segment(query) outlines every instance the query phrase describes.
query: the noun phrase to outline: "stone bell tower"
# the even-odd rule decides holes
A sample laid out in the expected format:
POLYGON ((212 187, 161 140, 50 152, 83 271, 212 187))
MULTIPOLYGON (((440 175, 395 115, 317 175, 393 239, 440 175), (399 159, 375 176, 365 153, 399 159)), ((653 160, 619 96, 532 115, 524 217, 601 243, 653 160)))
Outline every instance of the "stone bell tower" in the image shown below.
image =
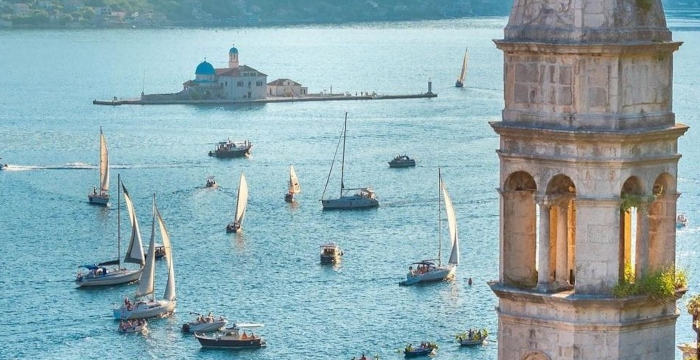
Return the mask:
POLYGON ((647 297, 613 297, 612 290, 628 268, 636 277, 675 267, 675 224, 677 192, 677 140, 688 128, 676 122, 672 109, 672 78, 673 54, 679 47, 666 26, 661 0, 516 0, 503 39, 494 42, 504 53, 505 106, 501 121, 490 124, 500 136, 500 252, 499 279, 489 284, 500 300, 497 309, 499 321, 498 342, 499 360, 605 359, 674 359, 676 300, 653 301, 647 297))

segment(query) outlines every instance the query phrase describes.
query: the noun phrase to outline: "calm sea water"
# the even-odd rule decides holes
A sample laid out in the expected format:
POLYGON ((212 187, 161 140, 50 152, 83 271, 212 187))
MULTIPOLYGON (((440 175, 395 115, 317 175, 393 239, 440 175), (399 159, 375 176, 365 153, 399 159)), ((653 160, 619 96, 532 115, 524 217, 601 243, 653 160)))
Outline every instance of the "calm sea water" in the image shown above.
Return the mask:
MULTIPOLYGON (((496 339, 496 298, 485 283, 498 277, 497 137, 487 122, 498 119, 502 105, 502 56, 490 40, 501 36, 506 18, 484 19, 363 25, 201 30, 0 31, 0 154, 15 170, 0 173, 0 329, 0 358, 231 358, 231 352, 203 351, 192 336, 180 334, 179 325, 192 318, 191 311, 221 313, 233 321, 263 322, 268 348, 235 354, 248 359, 347 359, 364 353, 399 359, 396 350, 409 342, 438 341, 440 359, 494 359, 498 351, 495 341, 482 348, 458 349, 452 338, 467 327, 487 327, 496 339), (173 241, 178 300, 177 313, 171 318, 152 321, 148 336, 117 334, 110 308, 135 289, 135 285, 93 290, 76 290, 72 281, 78 265, 112 258, 116 252, 116 210, 88 206, 85 194, 97 184, 98 126, 104 127, 110 149, 113 185, 119 172, 134 198, 146 240, 150 236, 150 196, 155 192, 173 241), (142 92, 177 91, 204 57, 218 67, 225 66, 232 41, 239 48, 241 61, 268 74, 270 80, 280 77, 295 79, 315 91, 375 91, 385 93, 423 93, 430 77, 437 99, 360 102, 295 103, 232 107, 161 106, 93 107, 91 99, 135 96, 142 92), (440 166, 456 207, 460 231, 462 260, 455 282, 405 288, 397 286, 411 261, 437 256, 437 170, 440 166), (319 202, 345 111, 349 113, 346 172, 346 186, 373 185, 382 204, 376 211, 322 212, 319 202), (249 180, 250 200, 243 234, 227 235, 223 229, 232 217, 238 176, 243 172, 249 180), (206 156, 213 142, 227 138, 251 140, 255 145, 252 158, 223 161, 206 156), (345 250, 344 262, 335 268, 318 265, 319 243, 338 242, 345 250), (295 164, 303 189, 296 207, 283 203, 288 164, 295 164), (471 56, 467 89, 453 89, 465 46, 469 46, 471 56), (391 171, 385 162, 401 151, 417 157, 418 167, 391 171), (214 175, 222 187, 219 191, 202 189, 207 175, 214 175)), ((700 230, 700 175, 697 97, 700 62, 699 21, 671 19, 675 39, 686 42, 675 58, 675 110, 679 120, 692 128, 680 141, 680 211, 689 214, 690 226, 678 233, 678 263, 690 271, 690 293, 700 292, 697 235, 700 230)), ((678 343, 694 338, 683 306, 676 333, 678 343)), ((158 263, 156 283, 158 296, 164 291, 166 268, 158 263)), ((334 195, 340 184, 336 175, 328 189, 334 195)))

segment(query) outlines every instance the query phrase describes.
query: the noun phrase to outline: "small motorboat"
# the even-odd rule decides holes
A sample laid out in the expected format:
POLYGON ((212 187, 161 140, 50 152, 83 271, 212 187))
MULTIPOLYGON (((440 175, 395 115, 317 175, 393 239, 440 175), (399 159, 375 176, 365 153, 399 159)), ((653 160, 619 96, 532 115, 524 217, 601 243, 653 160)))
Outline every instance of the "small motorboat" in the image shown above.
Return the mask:
POLYGON ((416 165, 415 159, 411 159, 411 158, 404 154, 405 155, 398 155, 392 160, 388 163, 391 168, 396 168, 415 167, 416 165))
MULTIPOLYGON (((6 164, 0 163, 0 171, 3 170, 4 170, 9 166, 7 165, 9 164, 5 163, 6 164)), ((0 159, 2 159, 1 157, 0 159)))
POLYGON ((148 331, 147 326, 147 321, 144 319, 140 319, 136 320, 124 320, 120 321, 118 329, 119 333, 145 333, 148 331))
POLYGON ((343 252, 339 246, 334 243, 329 243, 320 246, 321 250, 320 251, 320 260, 321 264, 333 264, 338 263, 341 259, 343 252))
POLYGON ((218 186, 214 178, 214 176, 208 176, 206 180, 205 187, 210 188, 214 188, 218 186))
POLYGON ((677 228, 681 228, 687 226, 688 222, 688 220, 685 214, 678 214, 676 220, 676 226, 677 228))
POLYGON ((419 357, 424 356, 429 356, 435 353, 438 349, 438 345, 434 343, 428 342, 422 342, 420 346, 414 347, 410 343, 404 350, 404 356, 407 358, 419 357))
MULTIPOLYGON (((155 258, 156 260, 160 259, 164 257, 166 253, 164 245, 155 243, 155 258)), ((144 258, 147 258, 148 254, 146 252, 144 255, 144 258)))
POLYGON ((211 335, 206 335, 199 333, 194 334, 202 347, 207 348, 240 349, 249 349, 260 348, 266 346, 265 340, 260 336, 254 334, 252 329, 263 327, 263 324, 235 324, 233 327, 224 329, 224 331, 211 335), (245 332, 248 328, 249 333, 245 332))
POLYGON ((223 328, 227 324, 227 320, 223 317, 219 315, 218 319, 211 313, 205 316, 197 313, 191 313, 197 315, 197 318, 193 321, 191 321, 182 325, 182 331, 189 333, 203 333, 217 331, 223 328))
POLYGON ((488 331, 485 329, 477 330, 479 329, 469 329, 468 331, 458 334, 456 337, 457 342, 462 346, 473 346, 482 345, 485 343, 488 336, 488 331))
POLYGON ((214 150, 209 151, 208 155, 213 157, 224 158, 232 158, 246 156, 250 155, 251 150, 253 145, 250 141, 246 140, 242 142, 235 142, 228 139, 227 141, 223 141, 218 143, 214 150))

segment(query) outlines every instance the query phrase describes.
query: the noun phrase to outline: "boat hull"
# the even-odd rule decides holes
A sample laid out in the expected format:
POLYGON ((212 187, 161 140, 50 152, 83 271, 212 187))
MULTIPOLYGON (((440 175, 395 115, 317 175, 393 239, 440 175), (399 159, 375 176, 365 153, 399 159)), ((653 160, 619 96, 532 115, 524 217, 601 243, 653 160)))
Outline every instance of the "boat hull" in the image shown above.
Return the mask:
POLYGON ((324 255, 320 255, 320 260, 321 264, 334 264, 340 262, 341 258, 340 255, 330 255, 332 256, 324 255))
POLYGON ((408 286, 420 283, 424 283, 435 282, 439 281, 448 280, 454 277, 456 270, 456 266, 449 266, 447 267, 443 267, 421 274, 411 275, 407 275, 407 279, 399 283, 403 286, 408 286))
POLYGON ((184 324, 182 327, 182 332, 195 333, 201 333, 217 331, 221 329, 228 323, 224 320, 215 320, 217 321, 206 323, 199 323, 193 322, 184 324))
POLYGON ((160 300, 156 301, 139 302, 129 307, 123 304, 120 308, 112 310, 114 318, 120 320, 143 319, 158 317, 163 317, 171 314, 175 311, 176 303, 175 301, 160 300))
POLYGON ((459 341, 460 345, 460 346, 464 346, 466 347, 483 345, 485 342, 487 338, 488 337, 484 337, 484 338, 477 340, 470 340, 466 339, 462 340, 459 341))
POLYGON ((459 81, 456 81, 455 83, 455 87, 460 88, 464 87, 463 86, 463 83, 459 81))
POLYGON ((93 277, 85 276, 80 280, 76 280, 77 287, 94 287, 116 285, 133 282, 139 280, 142 269, 134 270, 123 269, 121 270, 116 270, 113 274, 109 274, 102 276, 97 276, 93 277))
POLYGON ((294 194, 288 193, 286 194, 285 195, 285 199, 284 197, 285 202, 291 203, 295 201, 294 196, 294 194))
POLYGON ((419 349, 404 353, 405 358, 412 358, 417 357, 428 356, 432 354, 433 353, 433 349, 419 349))
POLYGON ((107 206, 109 204, 109 200, 110 200, 109 194, 89 194, 88 197, 89 203, 95 205, 103 206, 107 206))
POLYGON ((211 151, 209 152, 209 156, 220 158, 235 158, 242 157, 250 155, 250 149, 251 151, 252 146, 249 147, 240 149, 224 151, 211 151))
POLYGON ((416 166, 415 159, 414 161, 413 159, 408 161, 404 161, 396 162, 392 161, 388 163, 391 168, 399 168, 414 167, 416 166))
POLYGON ((231 223, 227 225, 226 230, 227 233, 236 233, 241 230, 241 226, 235 223, 231 223))
POLYGON ((262 338, 250 339, 224 339, 216 337, 202 336, 196 333, 195 336, 203 348, 237 349, 247 349, 260 348, 266 346, 265 342, 262 338))
POLYGON ((376 199, 364 197, 355 196, 351 197, 342 197, 338 199, 332 199, 322 200, 322 205, 324 210, 340 210, 361 209, 374 208, 379 206, 379 203, 376 199))

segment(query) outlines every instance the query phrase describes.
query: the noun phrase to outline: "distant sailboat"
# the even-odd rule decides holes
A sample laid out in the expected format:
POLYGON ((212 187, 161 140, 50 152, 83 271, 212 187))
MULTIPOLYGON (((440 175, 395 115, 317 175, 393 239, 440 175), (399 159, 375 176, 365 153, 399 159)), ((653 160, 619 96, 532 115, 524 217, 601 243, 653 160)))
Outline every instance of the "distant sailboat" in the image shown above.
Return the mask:
POLYGON ((456 87, 460 88, 464 86, 465 81, 467 72, 468 62, 469 56, 468 49, 466 49, 464 55, 462 67, 460 75, 455 84, 455 88, 456 87))
POLYGON ((117 245, 118 255, 116 260, 104 262, 94 265, 84 265, 80 266, 88 272, 79 272, 76 278, 76 284, 80 287, 86 287, 112 285, 123 284, 138 280, 141 275, 142 270, 145 263, 140 231, 133 205, 128 192, 118 176, 118 186, 122 189, 129 216, 131 223, 132 231, 127 253, 123 261, 125 263, 130 263, 139 264, 139 269, 130 269, 122 268, 121 253, 121 235, 120 198, 120 191, 118 191, 118 199, 117 214, 118 228, 117 245), (118 265, 113 268, 106 268, 111 265, 118 265))
MULTIPOLYGON (((345 118, 342 136, 343 147, 341 165, 341 174, 340 197, 336 199, 324 199, 325 193, 332 173, 333 165, 332 163, 321 200, 324 211, 325 209, 350 209, 371 208, 379 206, 379 203, 374 192, 370 187, 356 188, 345 188, 344 183, 344 170, 345 148, 347 128, 347 113, 345 113, 345 118), (349 195, 349 191, 357 191, 353 194, 349 195)), ((333 163, 335 163, 335 154, 334 156, 333 163)))
POLYGON ((301 190, 300 186, 294 167, 290 164, 290 170, 288 187, 288 191, 285 195, 285 201, 290 203, 295 201, 294 195, 299 193, 301 190))
POLYGON ((147 259, 140 281, 139 287, 135 295, 134 302, 127 298, 119 308, 113 310, 114 318, 123 320, 148 318, 160 316, 166 316, 174 312, 176 305, 175 280, 171 241, 167 229, 156 204, 154 194, 153 201, 153 211, 152 230, 147 259), (155 224, 157 221, 162 241, 165 250, 165 254, 168 270, 168 278, 164 295, 162 300, 155 300, 154 294, 155 290, 155 224))
POLYGON ((411 285, 422 282, 440 281, 453 278, 460 258, 458 233, 455 213, 453 205, 439 171, 438 221, 438 258, 435 260, 425 260, 413 263, 408 272, 406 280, 400 282, 400 285, 411 285), (440 194, 444 199, 445 211, 447 215, 447 219, 449 234, 452 246, 450 257, 447 265, 442 265, 441 260, 442 240, 440 194), (412 269, 414 264, 417 269, 412 269), (434 263, 437 260, 437 265, 434 263))
POLYGON ((92 204, 107 206, 109 202, 109 164, 107 146, 105 138, 100 126, 100 151, 99 174, 99 180, 100 188, 98 193, 96 186, 94 187, 92 193, 88 194, 89 202, 92 204))
POLYGON ((241 229, 242 223, 245 216, 248 198, 248 188, 245 176, 241 173, 239 184, 237 199, 236 211, 233 222, 228 224, 226 228, 227 233, 236 232, 241 229))

